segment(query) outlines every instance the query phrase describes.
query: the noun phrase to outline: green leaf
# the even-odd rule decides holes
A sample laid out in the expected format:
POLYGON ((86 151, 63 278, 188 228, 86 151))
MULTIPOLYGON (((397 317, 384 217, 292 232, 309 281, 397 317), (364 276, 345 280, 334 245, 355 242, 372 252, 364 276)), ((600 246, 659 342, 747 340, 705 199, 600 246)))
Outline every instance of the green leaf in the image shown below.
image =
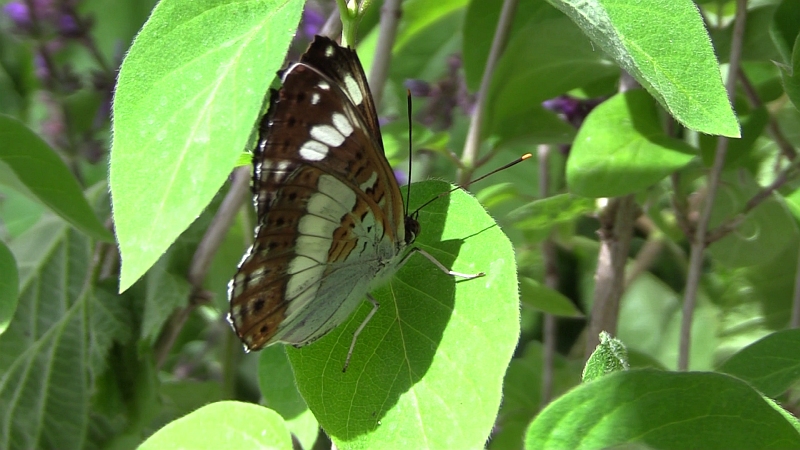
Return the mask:
POLYGON ((260 351, 259 360, 258 381, 265 405, 280 414, 284 419, 288 428, 302 445, 303 449, 312 449, 318 436, 319 424, 307 406, 295 385, 293 372, 285 351, 281 346, 273 346, 260 351))
MULTIPOLYGON (((499 20, 502 3, 494 0, 472 0, 469 4, 463 27, 463 46, 462 51, 464 62, 464 70, 468 88, 472 92, 478 91, 497 25, 499 20)), ((540 1, 520 1, 516 7, 509 36, 513 38, 522 33, 524 28, 549 19, 561 18, 562 14, 549 3, 540 1)))
POLYGON ((783 84, 786 94, 791 101, 795 108, 800 109, 800 35, 798 35, 793 47, 791 63, 791 67, 787 68, 783 68, 781 72, 783 84))
POLYGON ((515 227, 528 230, 548 230, 557 224, 572 221, 594 210, 595 206, 593 199, 567 194, 561 194, 531 202, 510 212, 508 216, 514 223, 515 227))
POLYGON ((656 183, 672 172, 688 164, 695 156, 695 150, 683 141, 665 136, 655 104, 650 96, 643 90, 632 90, 615 96, 595 108, 586 119, 577 135, 567 163, 567 181, 571 193, 591 197, 615 197, 637 192, 656 183))
POLYGON ((186 305, 193 288, 184 276, 178 276, 168 272, 168 262, 165 254, 154 266, 154 270, 148 273, 145 296, 145 306, 143 314, 141 329, 141 339, 152 344, 158 336, 163 325, 175 309, 186 305))
POLYGON ((112 242, 113 237, 96 216, 83 194, 77 181, 64 163, 49 145, 17 119, 0 114, 0 142, 4 143, 0 148, 0 160, 9 166, 16 177, 40 201, 76 228, 86 234, 100 240, 112 242))
POLYGON ((224 401, 207 405, 165 426, 154 434, 138 447, 139 450, 160 449, 187 449, 200 450, 265 448, 263 449, 292 450, 291 437, 280 415, 269 409, 252 404, 232 401, 224 401))
POLYGON ((696 448, 709 449, 783 449, 800 447, 800 435, 786 419, 760 395, 745 383, 730 376, 713 373, 673 373, 646 369, 617 372, 580 386, 552 403, 539 414, 529 427, 525 440, 525 449, 560 448, 606 448, 625 445, 643 445, 658 449, 696 448))
POLYGON ((596 380, 608 374, 621 371, 629 370, 630 366, 628 360, 627 350, 623 342, 618 339, 612 337, 609 333, 602 331, 599 336, 600 342, 587 361, 582 375, 582 379, 584 383, 596 380))
POLYGON ((113 141, 110 166, 110 180, 117 236, 122 257, 120 290, 125 290, 150 267, 176 238, 204 209, 228 176, 246 145, 263 103, 273 74, 281 65, 303 4, 301 0, 212 0, 192 1, 166 0, 159 3, 137 37, 121 67, 114 105, 113 141))
MULTIPOLYGON (((786 249, 797 246, 800 233, 797 222, 792 216, 781 196, 773 195, 767 198, 747 215, 746 219, 730 234, 709 246, 708 251, 716 261, 728 267, 737 268, 759 266, 770 262, 786 249)), ((724 173, 712 210, 710 225, 712 229, 741 213, 747 202, 761 189, 748 173, 742 171, 734 173, 724 173)))
POLYGON ((0 448, 46 448, 56 444, 61 450, 88 448, 88 432, 92 424, 89 417, 90 402, 96 380, 105 369, 107 353, 114 340, 121 341, 131 335, 130 325, 126 322, 125 309, 116 301, 111 301, 99 291, 95 292, 90 281, 92 274, 92 249, 89 238, 67 226, 63 221, 48 213, 42 221, 12 243, 10 247, 18 262, 20 273, 20 300, 14 317, 0 341, 0 448))
POLYGON ((773 16, 769 29, 772 40, 782 57, 784 63, 797 59, 792 56, 793 51, 792 48, 796 46, 797 39, 800 34, 800 3, 790 0, 781 0, 778 5, 773 16))
MULTIPOLYGON (((523 441, 524 434, 530 422, 543 407, 541 395, 542 385, 542 375, 544 371, 542 344, 536 341, 528 343, 523 355, 514 358, 509 366, 504 380, 503 395, 503 402, 497 419, 496 432, 489 443, 489 450, 518 449, 523 441)), ((553 375, 552 398, 560 396, 579 383, 581 370, 580 363, 555 353, 553 363, 553 375)))
POLYGON ((487 120, 484 125, 483 134, 487 136, 497 135, 504 141, 513 141, 528 136, 536 142, 562 143, 571 140, 573 133, 572 129, 564 124, 555 126, 555 116, 541 109, 541 103, 576 88, 590 85, 604 78, 617 75, 619 70, 606 55, 587 44, 585 35, 566 18, 561 17, 528 25, 511 39, 497 64, 487 102, 487 120), (532 42, 547 42, 547 45, 531 45, 532 42), (519 123, 528 128, 520 128, 519 123))
MULTIPOLYGON (((371 307, 366 301, 349 320, 318 341, 300 349, 286 347, 300 391, 322 426, 339 448, 422 448, 482 448, 491 431, 500 404, 503 375, 516 345, 519 333, 519 310, 515 258, 510 242, 474 198, 459 190, 430 204, 420 212, 421 233, 415 244, 435 257, 446 267, 465 273, 486 272, 486 277, 470 280, 458 280, 443 273, 424 257, 413 255, 389 283, 372 293, 381 306, 360 335, 347 372, 342 371, 351 338, 371 307)), ((431 181, 412 185, 411 209, 449 188, 447 183, 431 181)))
POLYGON ((744 380, 766 395, 774 398, 783 393, 800 379, 800 355, 797 351, 800 346, 800 329, 791 329, 775 332, 744 348, 723 363, 719 370, 744 380))
POLYGON ((616 0, 552 0, 553 4, 567 15, 597 44, 641 84, 678 121, 691 129, 710 134, 739 137, 739 127, 722 82, 718 63, 702 18, 692 0, 642 0, 635 2, 620 2, 616 0))
POLYGON ((7 329, 17 307, 19 290, 19 275, 16 262, 14 256, 4 243, 0 240, 0 335, 7 329))
POLYGON ((573 302, 558 291, 548 288, 532 278, 526 277, 520 278, 520 295, 522 304, 532 307, 540 311, 562 317, 583 317, 583 313, 577 309, 573 302))

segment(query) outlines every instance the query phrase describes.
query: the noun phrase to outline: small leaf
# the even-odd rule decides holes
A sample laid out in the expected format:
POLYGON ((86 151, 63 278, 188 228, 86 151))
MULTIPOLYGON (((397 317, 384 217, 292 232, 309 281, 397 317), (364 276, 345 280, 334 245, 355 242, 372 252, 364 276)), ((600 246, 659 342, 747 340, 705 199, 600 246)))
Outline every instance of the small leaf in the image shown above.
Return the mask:
POLYGON ((694 149, 684 142, 665 135, 652 98, 644 90, 632 90, 615 96, 600 105, 589 114, 577 135, 567 163, 567 179, 570 191, 574 194, 590 197, 615 197, 637 192, 656 183, 672 172, 686 165, 695 157, 694 149))
POLYGON ((528 277, 522 277, 520 280, 520 293, 522 304, 532 307, 540 311, 562 317, 583 317, 583 313, 577 309, 573 302, 559 292, 544 286, 537 281, 528 277))
POLYGON ((548 230, 557 224, 572 221, 596 209, 593 199, 567 194, 560 194, 554 196, 534 201, 510 212, 508 216, 514 223, 515 227, 527 230, 548 230))
POLYGON ((623 342, 618 339, 612 337, 609 333, 602 331, 599 336, 600 342, 587 361, 582 375, 582 379, 584 383, 596 380, 610 373, 622 371, 630 369, 628 358, 627 350, 623 342))
MULTIPOLYGON (((477 201, 460 189, 428 205, 420 213, 421 233, 415 244, 430 253, 448 268, 465 273, 486 272, 485 278, 458 280, 443 273, 424 257, 413 255, 388 284, 372 292, 381 306, 358 338, 348 371, 341 372, 353 334, 372 306, 365 302, 349 320, 318 341, 300 349, 286 347, 300 391, 322 426, 338 447, 387 448, 482 448, 492 429, 500 403, 503 376, 517 343, 519 332, 519 310, 515 258, 510 242, 477 201)), ((449 185, 441 182, 413 183, 411 209, 445 191, 449 185)))
POLYGON ((726 375, 714 373, 674 373, 647 369, 617 372, 580 386, 548 405, 529 426, 525 441, 525 449, 562 448, 607 448, 626 445, 644 445, 650 448, 682 448, 686 442, 693 448, 729 450, 734 449, 800 448, 800 436, 788 420, 745 382, 726 375))
POLYGON ((85 198, 77 181, 64 163, 49 145, 17 119, 0 114, 0 142, 4 143, 0 148, 0 160, 8 165, 17 177, 36 197, 40 201, 80 231, 101 241, 112 242, 114 238, 99 220, 85 198))
POLYGON ((800 355, 797 351, 800 346, 800 329, 790 329, 773 333, 744 348, 729 358, 720 368, 721 372, 728 373, 746 381, 768 396, 775 398, 784 392, 800 379, 800 355))
POLYGON ((292 450, 292 439, 280 415, 270 409, 252 404, 233 401, 224 401, 207 405, 183 417, 168 424, 155 433, 139 446, 139 450, 174 449, 184 448, 197 450, 238 449, 258 448, 284 450, 292 450))
POLYGON ((722 82, 718 63, 702 18, 693 0, 640 0, 636 2, 620 2, 616 0, 553 0, 553 4, 573 20, 596 43, 641 84, 677 120, 689 128, 708 134, 739 137, 739 127, 722 82))
POLYGON ((205 208, 226 179, 249 140, 274 73, 281 66, 304 2, 297 0, 200 0, 196 1, 164 0, 157 5, 127 54, 120 71, 114 105, 113 141, 109 174, 117 236, 122 258, 120 290, 124 291, 146 271, 205 208))

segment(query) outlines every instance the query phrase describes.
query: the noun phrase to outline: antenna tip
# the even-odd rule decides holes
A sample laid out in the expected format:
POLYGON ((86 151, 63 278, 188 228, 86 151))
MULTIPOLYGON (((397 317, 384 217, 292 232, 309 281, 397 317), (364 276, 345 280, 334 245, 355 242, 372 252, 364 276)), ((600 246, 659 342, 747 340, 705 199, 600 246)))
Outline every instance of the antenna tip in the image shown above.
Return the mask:
POLYGON ((532 154, 530 153, 526 153, 520 157, 520 160, 523 161, 527 159, 532 157, 532 154))

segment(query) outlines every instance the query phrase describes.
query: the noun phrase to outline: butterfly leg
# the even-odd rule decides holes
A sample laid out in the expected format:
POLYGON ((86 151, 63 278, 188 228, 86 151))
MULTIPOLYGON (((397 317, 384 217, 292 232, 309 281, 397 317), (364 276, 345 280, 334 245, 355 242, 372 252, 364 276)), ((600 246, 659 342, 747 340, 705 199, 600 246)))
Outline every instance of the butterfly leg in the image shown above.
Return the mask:
POLYGON ((484 276, 486 273, 481 272, 474 274, 466 274, 458 272, 453 271, 447 268, 442 264, 434 257, 422 249, 414 246, 408 254, 406 258, 410 257, 413 253, 419 253, 430 261, 438 268, 443 272, 451 276, 454 276, 466 279, 472 279, 484 276))
POLYGON ((366 296, 368 300, 372 303, 373 307, 366 317, 357 329, 354 334, 347 354, 345 363, 342 372, 345 372, 349 365, 356 341, 359 335, 377 311, 380 305, 369 293, 366 296))

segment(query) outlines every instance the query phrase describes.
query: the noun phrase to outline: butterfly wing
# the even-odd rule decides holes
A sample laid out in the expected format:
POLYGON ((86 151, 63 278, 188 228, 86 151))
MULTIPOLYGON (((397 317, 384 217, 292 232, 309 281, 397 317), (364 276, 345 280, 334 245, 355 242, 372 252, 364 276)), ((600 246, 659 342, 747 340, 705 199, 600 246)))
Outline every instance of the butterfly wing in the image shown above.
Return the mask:
POLYGON ((349 316, 367 292, 370 282, 405 246, 403 204, 398 185, 383 152, 376 114, 361 66, 354 51, 342 48, 329 39, 317 37, 301 61, 291 65, 283 74, 283 88, 272 93, 270 110, 261 123, 259 143, 254 153, 253 190, 258 222, 254 244, 245 255, 229 288, 231 307, 229 320, 248 349, 257 349, 276 342, 304 345, 323 335, 349 316))

